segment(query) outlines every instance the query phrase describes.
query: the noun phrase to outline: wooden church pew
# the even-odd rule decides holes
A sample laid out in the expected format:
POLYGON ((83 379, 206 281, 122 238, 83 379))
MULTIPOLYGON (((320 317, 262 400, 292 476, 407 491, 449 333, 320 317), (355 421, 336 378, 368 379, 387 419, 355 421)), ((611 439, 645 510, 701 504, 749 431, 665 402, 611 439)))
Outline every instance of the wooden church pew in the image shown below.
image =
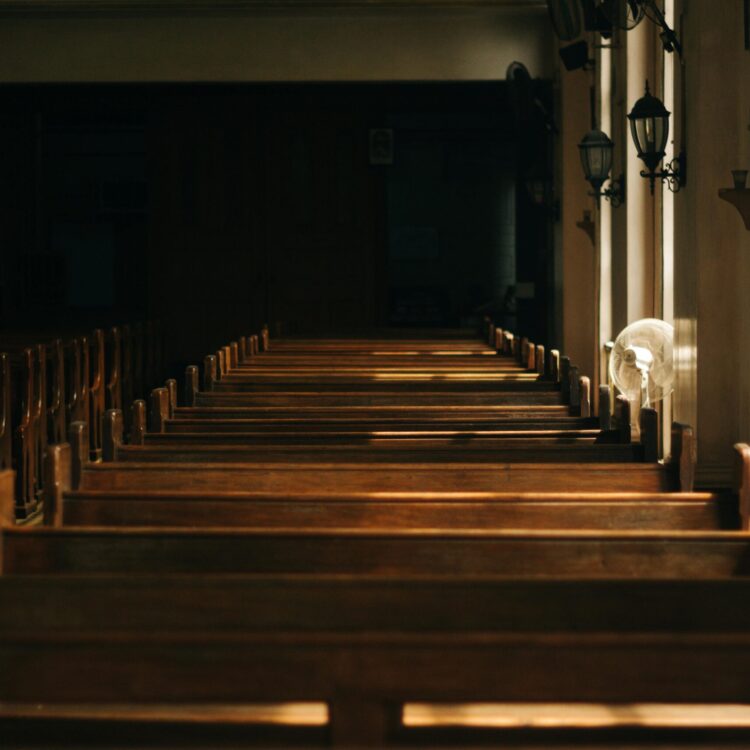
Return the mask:
POLYGON ((744 532, 565 530, 362 528, 311 529, 305 526, 293 528, 77 527, 20 526, 1 529, 3 574, 63 574, 246 573, 305 574, 470 575, 613 578, 746 578, 750 572, 750 540, 744 532))
POLYGON ((33 516, 39 506, 39 499, 44 488, 42 461, 47 445, 65 441, 70 423, 84 420, 89 426, 90 452, 93 459, 101 458, 101 421, 105 408, 120 408, 126 399, 132 401, 133 395, 142 395, 143 377, 137 372, 142 366, 145 336, 142 326, 124 326, 122 331, 116 327, 107 331, 95 330, 91 336, 72 330, 61 339, 59 330, 40 330, 0 334, 0 365, 3 375, 0 379, 0 401, 5 404, 0 431, 0 468, 13 464, 16 468, 16 515, 23 519, 33 516))
POLYGON ((266 464, 281 463, 304 464, 396 464, 482 464, 525 463, 582 464, 599 463, 608 464, 644 462, 644 450, 642 444, 596 444, 592 438, 527 438, 514 442, 512 438, 493 440, 489 438, 474 442, 454 438, 413 440, 408 438, 394 439, 373 439, 362 444, 335 444, 328 438, 321 444, 295 442, 291 445, 272 443, 262 440, 254 445, 210 444, 203 435, 198 443, 177 440, 170 444, 167 440, 161 443, 134 446, 122 445, 114 452, 114 460, 119 463, 225 463, 266 464))
MULTIPOLYGON (((595 430, 572 430, 569 425, 555 425, 556 429, 544 429, 550 425, 531 424, 531 429, 501 430, 488 431, 477 425, 462 425, 462 429, 436 430, 429 424, 411 424, 407 417, 400 423, 414 428, 409 431, 391 434, 380 434, 367 419, 350 423, 350 429, 339 434, 331 429, 321 430, 318 424, 310 431, 304 422, 295 422, 283 435, 277 424, 272 434, 248 430, 249 420, 244 420, 245 432, 210 430, 210 423, 192 433, 174 430, 176 408, 166 389, 158 389, 152 393, 152 432, 136 439, 137 445, 122 445, 122 421, 117 412, 108 412, 109 432, 115 443, 108 454, 116 461, 186 460, 203 461, 311 461, 320 463, 343 461, 367 462, 442 461, 639 461, 656 459, 644 447, 655 445, 656 415, 645 409, 642 415, 642 443, 631 446, 627 403, 621 418, 628 426, 626 437, 621 440, 618 432, 612 431, 606 435, 595 430), (165 432, 168 423, 171 429, 165 432)), ((340 411, 344 419, 356 419, 363 410, 346 408, 340 411)), ((191 424, 196 425, 201 420, 192 419, 191 424)))
POLYGON ((496 463, 368 464, 221 463, 134 463, 125 464, 113 463, 93 464, 83 467, 80 489, 114 490, 127 489, 149 489, 158 490, 193 489, 200 491, 315 492, 341 491, 352 492, 371 491, 374 486, 380 491, 442 491, 495 492, 576 491, 666 492, 680 490, 679 477, 676 467, 653 463, 585 464, 496 463))
MULTIPOLYGON (((449 404, 441 406, 411 406, 329 405, 325 407, 285 405, 283 395, 276 406, 227 408, 181 407, 163 388, 152 392, 151 411, 156 420, 154 432, 170 435, 164 442, 173 441, 176 434, 194 433, 192 440, 199 440, 199 434, 205 434, 207 441, 223 434, 244 433, 250 441, 254 434, 340 433, 363 437, 382 438, 413 433, 414 437, 429 437, 428 433, 446 432, 446 436, 489 437, 512 437, 511 432, 526 433, 530 437, 598 437, 601 442, 630 442, 630 431, 613 432, 607 435, 600 435, 601 421, 591 417, 571 416, 569 407, 460 407, 449 404)), ((189 368, 185 397, 187 402, 194 402, 203 392, 196 392, 195 368, 189 368)), ((629 404, 623 399, 618 399, 618 420, 629 424, 629 404)), ((599 409, 609 411, 608 403, 603 403, 599 409)), ((607 429, 611 430, 611 420, 607 413, 607 429)), ((342 401, 346 401, 349 394, 342 394, 342 401)))
POLYGON ((739 529, 736 498, 727 494, 705 493, 538 493, 392 492, 267 494, 248 492, 146 491, 90 491, 66 491, 61 498, 60 524, 76 526, 161 526, 203 528, 230 527, 254 527, 434 529, 476 528, 481 529, 661 530, 665 531, 739 529))
POLYGON ((309 356, 300 359, 291 355, 274 366, 274 353, 241 359, 236 364, 231 354, 227 365, 226 347, 218 352, 218 381, 213 385, 216 391, 246 391, 276 389, 307 391, 311 382, 317 384, 320 391, 330 390, 338 382, 343 390, 362 390, 377 386, 384 390, 397 390, 409 383, 421 385, 424 389, 450 391, 473 390, 514 390, 555 391, 555 383, 539 377, 538 373, 517 365, 507 358, 492 357, 483 359, 477 368, 460 356, 434 361, 415 360, 408 356, 401 357, 399 361, 380 361, 376 353, 361 357, 357 363, 342 362, 337 351, 326 359, 320 352, 312 362, 309 356))
POLYGON ((424 377, 396 376, 370 377, 321 376, 313 380, 306 374, 286 373, 277 377, 257 375, 247 379, 233 378, 230 374, 215 382, 213 389, 219 392, 255 392, 294 391, 298 392, 361 391, 376 390, 394 392, 405 392, 417 388, 424 391, 459 393, 472 392, 489 392, 497 395, 498 403, 524 403, 553 405, 561 402, 559 392, 549 385, 508 381, 492 376, 471 379, 436 375, 428 375, 424 377))
POLYGON ((244 432, 287 432, 291 430, 302 430, 310 432, 351 432, 369 434, 379 431, 438 431, 442 430, 475 431, 514 431, 563 430, 584 431, 592 434, 600 432, 598 419, 538 414, 459 413, 454 415, 448 410, 436 414, 409 418, 401 416, 381 416, 369 414, 364 418, 347 410, 321 416, 315 415, 310 416, 293 409, 284 410, 247 417, 246 412, 230 410, 208 410, 179 407, 174 413, 172 418, 167 417, 163 423, 164 433, 172 434, 206 432, 221 433, 244 432))
MULTIPOLYGON (((645 480, 666 480, 676 487, 691 483, 690 430, 675 424, 673 441, 677 452, 670 466, 644 465, 645 474, 633 473, 630 466, 619 472, 610 467, 600 475, 595 464, 588 473, 574 463, 561 473, 546 465, 505 467, 501 484, 496 466, 461 467, 436 465, 431 490, 418 484, 424 477, 418 466, 416 478, 405 464, 387 466, 385 472, 374 472, 368 467, 311 465, 302 473, 299 466, 230 465, 226 473, 214 465, 178 465, 156 475, 126 463, 93 465, 80 461, 81 448, 57 445, 50 450, 47 470, 50 486, 57 489, 45 498, 50 523, 75 523, 76 516, 94 524, 97 517, 106 523, 136 525, 138 519, 163 525, 179 510, 175 525, 198 526, 205 522, 212 526, 251 525, 256 517, 261 525, 283 526, 286 518, 320 526, 371 526, 392 516, 396 528, 419 522, 425 529, 442 527, 515 528, 673 528, 733 528, 738 524, 734 497, 711 495, 638 494, 636 490, 645 480), (485 476, 495 487, 471 492, 465 488, 485 476), (115 470, 104 474, 109 486, 96 486, 107 468, 115 470), (545 485, 522 486, 533 476, 545 485), (572 481, 566 494, 559 474, 572 481), (167 481, 167 487, 159 489, 156 482, 167 481), (619 494, 613 484, 627 488, 619 494), (592 491, 585 492, 586 481, 592 491)), ((79 443, 86 444, 83 428, 78 435, 79 443)))
MULTIPOLYGON (((340 745, 383 744, 409 736, 398 715, 404 701, 519 700, 599 701, 688 700, 703 702, 738 700, 747 683, 740 676, 748 642, 726 637, 747 631, 739 601, 744 592, 746 538, 730 534, 484 533, 475 531, 416 531, 408 519, 403 529, 243 529, 11 529, 3 531, 5 574, 0 580, 0 660, 14 684, 0 688, 0 701, 43 703, 184 700, 325 700, 331 710, 330 739, 340 745), (146 572, 147 581, 65 575, 64 570, 104 570, 146 572), (493 572, 508 576, 603 576, 604 581, 487 580, 493 572), (609 577, 734 577, 732 581, 680 580, 675 588, 665 581, 611 581, 609 577), (158 577, 172 569, 231 572, 231 576, 158 577), (325 588, 344 584, 319 572, 358 573, 349 590, 325 588), (38 683, 21 673, 20 652, 33 670, 41 660, 38 683), (714 619, 700 616, 697 602, 711 600, 714 619), (386 571, 390 579, 375 582, 366 575, 386 571), (220 613, 221 621, 202 619, 202 612, 220 613), (95 584, 110 585, 103 601, 95 584), (34 591, 21 590, 19 583, 34 582, 34 591), (722 681, 719 675, 728 668, 738 670, 722 681), (38 596, 42 610, 27 611, 38 596), (428 575, 421 582, 403 576, 428 575), (66 683, 53 675, 72 674, 66 683), (236 573, 255 570, 250 579, 236 573), (212 596, 202 596, 205 581, 212 596), (98 693, 92 685, 107 683, 98 693)), ((308 465, 273 467, 245 465, 170 467, 108 464, 79 467, 81 496, 98 494, 90 487, 104 476, 136 502, 145 502, 138 487, 174 481, 173 502, 184 502, 187 487, 196 501, 209 498, 208 481, 227 489, 267 482, 265 502, 280 503, 281 476, 325 490, 346 484, 427 482, 434 466, 357 467, 308 465)), ((648 478, 676 485, 677 466, 608 467, 597 474, 599 466, 493 465, 479 478, 486 465, 453 464, 440 479, 454 484, 498 480, 501 474, 581 488, 588 481, 638 484, 648 478)), ((342 519, 331 499, 320 495, 331 520, 342 519)), ((711 498, 696 499, 708 511, 711 498)))
MULTIPOLYGON (((70 576, 0 576, 0 701, 8 712, 15 705, 37 705, 38 715, 56 707, 186 704, 323 701, 329 708, 327 740, 337 747, 400 745, 415 737, 401 721, 404 704, 488 703, 705 704, 745 704, 750 670, 750 582, 743 580, 529 580, 427 577, 414 579, 310 576, 75 577, 70 576)), ((472 741, 471 729, 465 729, 463 745, 472 741)))
POLYGON ((12 463, 13 430, 12 426, 12 391, 10 361, 9 356, 5 353, 0 353, 0 472, 12 469, 12 463))

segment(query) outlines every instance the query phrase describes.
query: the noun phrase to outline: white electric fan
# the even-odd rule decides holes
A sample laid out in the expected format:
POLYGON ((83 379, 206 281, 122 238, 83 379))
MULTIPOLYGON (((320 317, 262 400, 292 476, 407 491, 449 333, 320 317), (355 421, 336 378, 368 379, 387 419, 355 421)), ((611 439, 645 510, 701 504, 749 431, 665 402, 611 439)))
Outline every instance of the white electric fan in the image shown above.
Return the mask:
POLYGON ((648 318, 636 321, 625 328, 617 337, 610 355, 609 368, 612 381, 617 388, 629 401, 639 403, 641 407, 649 407, 656 402, 665 398, 672 392, 673 378, 673 344, 674 330, 672 326, 661 320, 648 318))

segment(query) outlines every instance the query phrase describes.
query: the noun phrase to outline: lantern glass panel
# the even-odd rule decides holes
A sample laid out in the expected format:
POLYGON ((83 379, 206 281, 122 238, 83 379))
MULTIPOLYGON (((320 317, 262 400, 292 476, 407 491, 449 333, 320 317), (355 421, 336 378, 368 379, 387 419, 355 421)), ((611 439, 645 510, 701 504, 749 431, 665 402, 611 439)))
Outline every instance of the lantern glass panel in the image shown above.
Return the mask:
POLYGON ((607 179, 612 166, 613 154, 613 143, 603 132, 594 130, 588 133, 579 146, 582 165, 585 177, 597 191, 607 179))
POLYGON ((630 120, 631 131, 639 156, 652 171, 656 169, 664 156, 669 132, 669 122, 668 117, 646 117, 646 118, 630 120))
POLYGON ((596 146, 585 149, 587 154, 589 163, 588 174, 591 179, 595 179, 604 182, 607 178, 611 167, 612 159, 611 147, 603 145, 601 146, 596 146))
POLYGON ((661 117, 650 117, 634 121, 636 132, 635 136, 639 150, 645 154, 651 154, 664 153, 668 136, 668 119, 661 117))

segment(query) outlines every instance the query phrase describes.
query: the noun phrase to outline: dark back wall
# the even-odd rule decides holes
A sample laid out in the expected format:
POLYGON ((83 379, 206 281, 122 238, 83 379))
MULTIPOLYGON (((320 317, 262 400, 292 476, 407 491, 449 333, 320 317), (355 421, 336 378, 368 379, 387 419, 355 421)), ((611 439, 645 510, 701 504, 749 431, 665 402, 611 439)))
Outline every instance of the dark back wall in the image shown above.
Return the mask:
MULTIPOLYGON (((487 309, 543 339, 549 245, 539 226, 550 214, 528 209, 525 148, 538 154, 545 136, 524 128, 521 139, 507 102, 504 83, 482 84, 377 84, 13 87, 0 89, 0 124, 7 149, 0 189, 7 210, 0 221, 4 249, 1 281, 2 325, 7 328, 55 319, 125 320, 148 316, 162 318, 168 331, 169 357, 175 365, 195 360, 233 337, 255 331, 264 321, 288 334, 345 332, 390 325, 455 325, 470 322, 487 309), (392 164, 371 164, 370 131, 378 127, 393 132, 392 164), (517 305, 511 294, 517 281, 536 283, 535 298, 517 305)), ((548 163, 534 158, 535 179, 549 180, 548 163)))

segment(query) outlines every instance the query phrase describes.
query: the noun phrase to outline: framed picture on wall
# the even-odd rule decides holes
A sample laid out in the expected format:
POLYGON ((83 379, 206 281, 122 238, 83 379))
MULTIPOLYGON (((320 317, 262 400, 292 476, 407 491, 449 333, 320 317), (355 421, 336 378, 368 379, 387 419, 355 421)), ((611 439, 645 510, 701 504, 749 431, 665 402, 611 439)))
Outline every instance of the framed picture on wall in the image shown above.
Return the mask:
POLYGON ((392 165, 394 158, 394 133, 393 129, 371 129, 369 132, 369 160, 371 165, 392 165))

